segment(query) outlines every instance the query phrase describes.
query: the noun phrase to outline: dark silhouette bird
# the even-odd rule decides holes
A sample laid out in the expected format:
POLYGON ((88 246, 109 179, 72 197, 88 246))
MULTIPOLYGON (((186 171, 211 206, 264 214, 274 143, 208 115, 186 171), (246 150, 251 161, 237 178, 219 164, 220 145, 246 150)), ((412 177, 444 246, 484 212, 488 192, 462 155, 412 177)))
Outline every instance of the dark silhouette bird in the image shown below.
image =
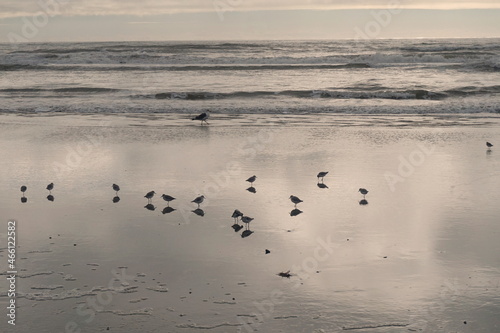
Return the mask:
POLYGON ((252 176, 245 181, 252 183, 251 184, 253 187, 253 181, 254 183, 257 177, 254 175, 252 176))
POLYGON ((114 203, 118 203, 120 201, 120 197, 119 196, 115 196, 115 198, 114 196, 112 200, 113 202, 114 203))
POLYGON ((201 122, 201 124, 202 126, 204 121, 208 126, 209 122, 208 124, 207 120, 210 116, 209 110, 205 111, 207 112, 204 112, 193 118, 191 119, 194 120, 200 120, 201 122))
POLYGON ((205 198, 204 195, 202 195, 195 198, 195 199, 190 202, 192 202, 197 204, 199 209, 200 204, 204 201, 205 198))
POLYGON ((21 197, 21 201, 22 203, 26 203, 28 201, 28 197, 27 199, 23 194, 23 197, 21 197))
POLYGON ((302 202, 304 201, 299 198, 293 195, 292 196, 291 194, 290 199, 295 206, 295 208, 297 204, 302 202))
POLYGON ((169 206, 170 201, 172 201, 176 199, 176 198, 173 197, 169 195, 164 194, 163 193, 161 197, 168 203, 169 206))
POLYGON ((49 191, 49 195, 50 194, 54 187, 54 183, 49 183, 51 184, 47 185, 46 189, 49 191))
POLYGON ((366 193, 367 195, 369 191, 367 189, 363 188, 359 188, 358 192, 360 192, 363 196, 364 198, 366 195, 366 193))
POLYGON ((23 185, 24 186, 21 186, 20 190, 23 194, 24 197, 24 193, 27 191, 27 187, 23 185))
POLYGON ((119 185, 115 184, 112 185, 113 190, 117 193, 115 194, 118 195, 118 191, 120 191, 120 189, 119 185))
POLYGON ((55 199, 53 195, 49 194, 47 197, 47 200, 53 202, 55 199))
POLYGON ((237 209, 235 209, 231 217, 235 219, 235 223, 239 222, 238 221, 238 218, 240 218, 245 215, 240 211, 237 209))
POLYGON ((148 199, 148 201, 149 203, 154 196, 155 194, 155 191, 151 191, 147 193, 144 197, 148 199))
POLYGON ((489 143, 491 142, 486 142, 487 147, 489 148, 493 147, 493 144, 489 143))
POLYGON ((242 216, 241 219, 242 222, 245 223, 247 229, 249 229, 249 226, 250 222, 254 220, 255 219, 247 216, 242 216))
POLYGON ((330 172, 326 171, 328 172, 319 172, 317 176, 318 180, 319 183, 319 179, 320 177, 323 182, 323 178, 330 172))

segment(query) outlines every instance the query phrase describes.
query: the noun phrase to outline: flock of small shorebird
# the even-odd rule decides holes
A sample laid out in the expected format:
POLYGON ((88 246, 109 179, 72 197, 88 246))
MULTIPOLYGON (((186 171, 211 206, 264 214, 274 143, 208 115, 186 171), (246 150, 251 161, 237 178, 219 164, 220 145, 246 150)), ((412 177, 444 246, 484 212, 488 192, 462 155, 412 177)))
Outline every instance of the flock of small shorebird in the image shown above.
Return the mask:
MULTIPOLYGON (((233 228, 237 233, 243 226, 239 225, 238 218, 246 227, 246 229, 242 235, 244 238, 252 233, 249 229, 249 224, 254 218, 244 215, 240 210, 236 209, 231 216, 235 221, 233 228)), ((164 209, 164 213, 168 213, 174 210, 174 209, 170 207, 170 202, 177 199, 174 197, 166 194, 162 194, 161 198, 166 201, 168 206, 164 209)), ((194 212, 200 215, 204 214, 200 207, 200 205, 204 202, 205 196, 201 195, 190 202, 197 204, 198 208, 194 212)), ((152 199, 156 193, 155 191, 149 191, 144 197, 149 200, 146 208, 154 210, 154 206, 152 204, 152 199)), ((50 202, 55 200, 51 193, 54 188, 54 183, 50 183, 46 188, 50 192, 47 198, 50 202)), ((292 195, 289 198, 296 208, 297 208, 297 204, 304 202, 299 197, 292 195)), ((120 186, 113 183, 112 188, 116 193, 116 197, 112 199, 115 203, 119 201, 118 193, 120 190, 120 186)), ((317 173, 318 184, 323 184, 323 178, 329 173, 327 171, 317 173)), ((27 186, 23 185, 20 189, 23 194, 21 200, 23 203, 27 201, 25 194, 27 190, 27 186)), ((251 188, 253 188, 253 184, 258 177, 254 175, 245 180, 251 184, 251 188)), ((363 195, 363 199, 368 194, 368 190, 364 188, 360 188, 358 191, 363 195)), ((300 214, 302 212, 295 208, 291 214, 292 216, 300 214)))

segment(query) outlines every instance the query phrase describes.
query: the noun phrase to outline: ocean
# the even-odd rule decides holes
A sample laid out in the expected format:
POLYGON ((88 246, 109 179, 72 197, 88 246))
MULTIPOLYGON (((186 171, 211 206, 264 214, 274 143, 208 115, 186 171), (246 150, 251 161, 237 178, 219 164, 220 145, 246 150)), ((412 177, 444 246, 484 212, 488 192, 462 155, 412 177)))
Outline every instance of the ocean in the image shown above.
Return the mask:
POLYGON ((420 114, 500 113, 500 39, 413 39, 405 40, 258 41, 224 42, 132 42, 0 44, 0 112, 137 113, 196 113, 208 109, 219 113, 279 113, 420 114))

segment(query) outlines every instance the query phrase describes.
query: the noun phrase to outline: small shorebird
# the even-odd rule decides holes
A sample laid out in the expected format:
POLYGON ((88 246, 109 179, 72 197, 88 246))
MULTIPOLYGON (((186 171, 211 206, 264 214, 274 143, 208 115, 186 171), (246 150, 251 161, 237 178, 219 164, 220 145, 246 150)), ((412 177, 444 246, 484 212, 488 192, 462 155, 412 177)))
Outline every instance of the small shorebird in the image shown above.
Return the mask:
POLYGON ((200 205, 204 200, 205 199, 204 195, 200 195, 202 196, 197 197, 193 200, 191 202, 195 203, 198 205, 198 209, 200 205))
POLYGON ((249 223, 253 220, 255 219, 247 216, 242 216, 241 219, 242 222, 246 224, 248 230, 249 226, 249 223))
POLYGON ((148 201, 149 203, 154 196, 155 194, 155 191, 151 191, 147 193, 144 197, 148 199, 148 201))
POLYGON ((171 201, 177 199, 169 195, 164 194, 163 193, 161 197, 168 203, 168 207, 170 202, 171 201))
POLYGON ((23 185, 22 187, 21 185, 20 191, 23 193, 23 197, 25 192, 26 192, 27 188, 27 187, 23 185))
POLYGON ((235 223, 237 223, 239 217, 243 217, 243 213, 237 209, 233 212, 233 213, 231 217, 235 219, 235 223))
POLYGON ((364 188, 359 188, 358 192, 360 192, 363 196, 363 197, 367 196, 365 195, 368 194, 369 191, 364 188))
POLYGON ((323 178, 330 172, 326 171, 328 172, 319 172, 317 176, 318 180, 319 183, 319 179, 320 177, 323 182, 323 178))
POLYGON ((489 142, 486 142, 487 147, 490 148, 494 145, 489 142))
POLYGON ((254 183, 257 177, 254 175, 253 176, 247 179, 246 181, 251 183, 252 187, 253 185, 253 181, 254 183))
POLYGON ((113 184, 112 186, 113 190, 117 193, 115 194, 118 195, 118 191, 120 191, 120 187, 116 184, 113 184))
POLYGON ((302 202, 304 201, 299 198, 293 195, 292 196, 291 194, 290 199, 295 206, 295 208, 297 204, 302 202))
POLYGON ((46 189, 49 191, 49 195, 54 187, 54 183, 49 183, 51 184, 47 185, 46 189))
POLYGON ((199 120, 201 121, 201 125, 203 125, 203 121, 204 122, 208 125, 207 119, 210 117, 210 113, 208 109, 206 112, 204 112, 193 118, 191 119, 194 120, 199 120))

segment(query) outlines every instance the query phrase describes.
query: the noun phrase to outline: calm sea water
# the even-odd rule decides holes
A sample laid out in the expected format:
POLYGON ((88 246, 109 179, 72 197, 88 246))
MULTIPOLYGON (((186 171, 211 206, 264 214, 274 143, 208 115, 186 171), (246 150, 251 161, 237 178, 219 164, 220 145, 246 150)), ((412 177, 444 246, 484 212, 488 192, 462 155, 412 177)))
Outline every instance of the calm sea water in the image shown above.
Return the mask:
POLYGON ((44 43, 19 45, 15 48, 8 44, 0 45, 0 112, 24 112, 28 111, 150 113, 184 112, 191 113, 209 108, 222 113, 375 113, 500 113, 500 39, 463 39, 443 40, 417 39, 413 40, 256 41, 234 42, 118 42, 96 43, 44 43))

